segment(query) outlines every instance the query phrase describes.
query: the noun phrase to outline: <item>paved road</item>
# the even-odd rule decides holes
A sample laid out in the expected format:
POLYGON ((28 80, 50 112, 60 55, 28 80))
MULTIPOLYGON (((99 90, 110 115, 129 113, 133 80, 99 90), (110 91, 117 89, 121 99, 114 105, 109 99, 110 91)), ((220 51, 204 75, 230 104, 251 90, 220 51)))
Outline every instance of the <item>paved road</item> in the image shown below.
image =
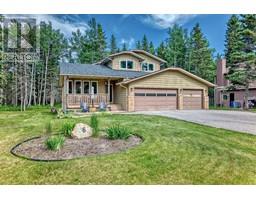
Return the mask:
POLYGON ((214 127, 243 132, 250 133, 256 135, 256 113, 245 112, 239 111, 231 111, 211 110, 177 110, 173 111, 145 111, 137 112, 135 113, 142 114, 153 115, 157 115, 180 119, 183 120, 200 124, 202 124, 214 127))

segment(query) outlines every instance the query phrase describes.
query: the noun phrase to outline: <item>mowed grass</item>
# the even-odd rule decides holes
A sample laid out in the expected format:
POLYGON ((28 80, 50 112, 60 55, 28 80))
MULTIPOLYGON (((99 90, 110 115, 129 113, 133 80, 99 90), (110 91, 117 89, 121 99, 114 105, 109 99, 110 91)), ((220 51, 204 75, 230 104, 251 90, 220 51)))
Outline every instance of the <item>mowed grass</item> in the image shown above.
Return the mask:
POLYGON ((15 111, 9 112, 0 112, 0 184, 256 184, 256 136, 220 129, 213 128, 158 116, 128 115, 99 115, 101 129, 109 126, 114 123, 118 123, 129 128, 134 132, 142 136, 145 140, 141 145, 124 152, 109 155, 89 157, 73 160, 58 162, 37 162, 19 158, 10 154, 10 149, 19 142, 34 136, 42 135, 43 129, 47 122, 51 121, 54 131, 57 132, 64 121, 69 121, 89 123, 89 117, 73 119, 56 119, 56 116, 49 113, 49 109, 41 109, 39 110, 31 110, 24 112, 15 111))

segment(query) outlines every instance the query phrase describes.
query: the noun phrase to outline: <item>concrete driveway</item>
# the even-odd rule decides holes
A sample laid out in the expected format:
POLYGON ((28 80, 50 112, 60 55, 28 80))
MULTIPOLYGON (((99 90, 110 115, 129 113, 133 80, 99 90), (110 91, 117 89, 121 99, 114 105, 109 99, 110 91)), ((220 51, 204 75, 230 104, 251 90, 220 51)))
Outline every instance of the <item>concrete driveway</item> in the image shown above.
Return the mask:
POLYGON ((256 113, 245 112, 239 111, 232 111, 212 110, 176 110, 172 111, 145 111, 135 112, 139 114, 153 115, 157 115, 169 117, 183 120, 196 123, 210 126, 220 128, 242 132, 244 132, 256 135, 256 113))

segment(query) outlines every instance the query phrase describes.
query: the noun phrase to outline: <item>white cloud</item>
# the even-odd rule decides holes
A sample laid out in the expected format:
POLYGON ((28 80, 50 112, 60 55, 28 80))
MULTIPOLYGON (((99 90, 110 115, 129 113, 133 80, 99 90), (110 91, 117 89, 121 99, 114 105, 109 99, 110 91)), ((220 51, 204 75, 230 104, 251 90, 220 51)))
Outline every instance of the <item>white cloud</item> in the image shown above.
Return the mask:
POLYGON ((152 25, 156 27, 161 29, 165 29, 171 27, 176 23, 180 25, 182 25, 190 20, 196 16, 197 15, 179 14, 155 14, 151 15, 146 15, 146 17, 144 18, 142 18, 142 22, 143 22, 147 24, 152 25))
POLYGON ((80 29, 82 32, 88 29, 88 27, 87 23, 84 22, 83 23, 81 19, 76 17, 77 16, 70 15, 70 17, 66 16, 62 17, 58 17, 53 15, 6 15, 6 17, 20 18, 21 17, 31 17, 37 19, 37 22, 39 25, 40 21, 51 22, 52 24, 55 29, 60 29, 62 33, 66 35, 67 37, 71 36, 72 32, 77 31, 75 30, 80 29))
POLYGON ((128 49, 132 49, 133 48, 135 43, 135 39, 131 37, 132 38, 126 39, 122 38, 120 42, 121 45, 125 43, 126 43, 128 49))

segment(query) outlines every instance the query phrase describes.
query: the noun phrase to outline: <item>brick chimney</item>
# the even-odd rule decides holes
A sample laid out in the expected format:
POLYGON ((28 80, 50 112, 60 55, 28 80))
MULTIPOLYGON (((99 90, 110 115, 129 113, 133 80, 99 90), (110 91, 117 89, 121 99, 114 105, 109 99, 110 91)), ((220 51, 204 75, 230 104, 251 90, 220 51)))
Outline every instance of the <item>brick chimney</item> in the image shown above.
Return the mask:
POLYGON ((217 75, 216 82, 217 86, 226 86, 227 84, 227 80, 225 79, 225 75, 227 72, 226 63, 226 59, 222 58, 218 60, 217 63, 217 75))

